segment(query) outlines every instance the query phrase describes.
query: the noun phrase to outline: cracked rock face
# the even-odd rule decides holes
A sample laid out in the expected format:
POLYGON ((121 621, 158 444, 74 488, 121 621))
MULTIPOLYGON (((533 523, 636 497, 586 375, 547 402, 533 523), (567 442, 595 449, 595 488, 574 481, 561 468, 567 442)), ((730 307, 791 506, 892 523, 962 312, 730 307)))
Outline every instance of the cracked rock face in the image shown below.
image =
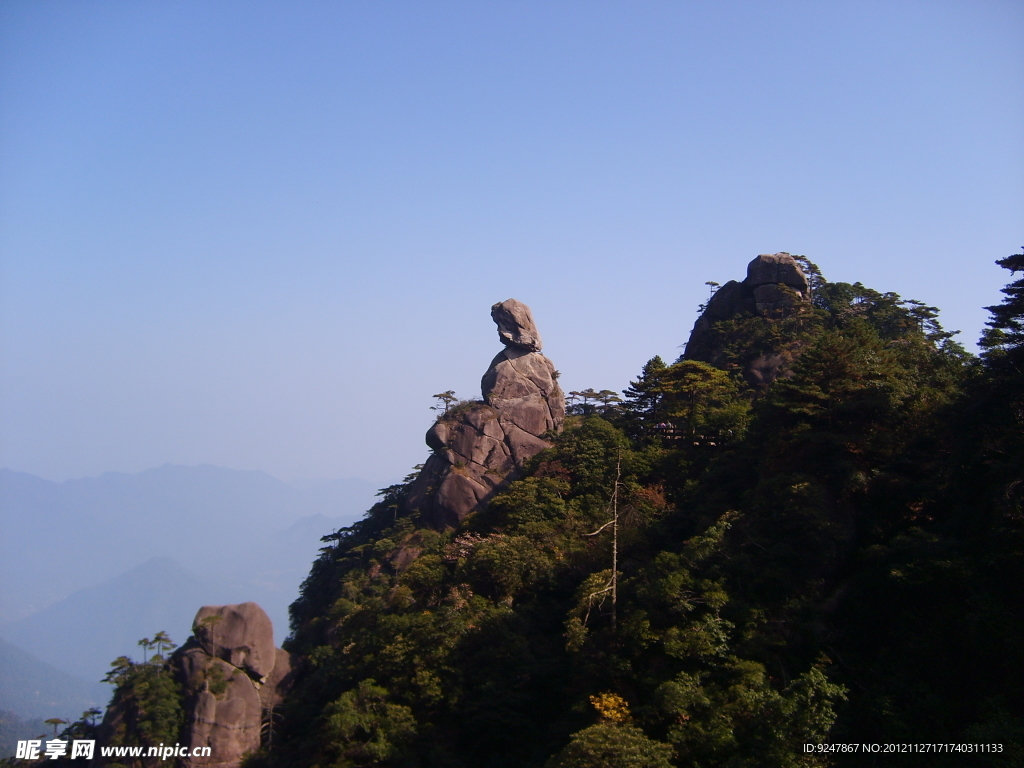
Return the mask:
MULTIPOLYGON (((722 351, 722 340, 711 330, 714 323, 745 314, 772 317, 792 311, 797 304, 811 301, 809 283, 798 262, 789 253, 782 252, 773 254, 760 254, 748 264, 746 277, 742 282, 730 281, 717 290, 694 325, 683 355, 685 359, 698 360, 717 365, 722 351)), ((779 350, 762 355, 745 366, 744 375, 752 386, 765 387, 780 376, 787 375, 788 367, 795 355, 794 350, 779 350)))
POLYGON ((211 756, 184 759, 186 765, 207 768, 238 768, 245 756, 260 747, 262 725, 271 720, 270 713, 279 704, 291 680, 290 656, 287 652, 274 646, 272 622, 260 606, 252 602, 234 605, 204 606, 198 611, 193 624, 193 637, 172 656, 172 667, 185 690, 186 723, 184 741, 189 748, 211 746, 211 756))
POLYGON ((498 327, 499 338, 506 348, 493 359, 481 382, 483 402, 463 405, 440 417, 427 433, 426 442, 433 451, 413 485, 406 502, 407 508, 421 512, 425 523, 439 530, 456 526, 470 513, 480 508, 501 488, 517 476, 525 461, 550 445, 544 438, 545 432, 561 430, 564 419, 564 397, 557 383, 554 365, 540 351, 542 342, 528 307, 514 298, 492 306, 491 315, 498 327))

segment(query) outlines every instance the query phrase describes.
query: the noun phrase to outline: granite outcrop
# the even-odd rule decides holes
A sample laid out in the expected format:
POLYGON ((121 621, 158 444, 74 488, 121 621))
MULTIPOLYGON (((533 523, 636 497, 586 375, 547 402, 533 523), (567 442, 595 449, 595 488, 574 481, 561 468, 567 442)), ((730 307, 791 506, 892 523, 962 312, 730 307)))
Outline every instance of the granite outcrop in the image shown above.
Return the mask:
POLYGON ((492 306, 491 313, 504 348, 491 362, 481 381, 482 402, 475 401, 461 404, 439 417, 427 433, 426 441, 432 452, 411 487, 405 502, 407 510, 420 513, 424 525, 440 530, 456 527, 468 514, 480 508, 499 490, 516 477, 526 461, 550 445, 544 435, 562 430, 565 412, 564 396, 557 382, 558 374, 550 360, 541 353, 542 341, 529 307, 513 298, 492 306))
MULTIPOLYGON (((748 264, 746 278, 741 281, 730 281, 720 287, 711 298, 693 327, 683 354, 684 359, 698 360, 720 367, 725 367, 722 357, 726 340, 714 328, 716 323, 746 315, 773 318, 785 317, 811 302, 811 291, 809 282, 798 261, 788 253, 760 254, 748 264)), ((787 375, 796 353, 795 349, 781 348, 765 350, 743 363, 743 375, 752 386, 765 387, 777 378, 787 375)))
POLYGON ((291 681, 291 663, 289 653, 274 646, 272 621, 257 603, 247 602, 242 604, 203 607, 197 612, 193 625, 193 636, 171 656, 171 666, 184 690, 185 725, 183 737, 184 745, 193 750, 197 747, 210 747, 210 756, 185 758, 184 765, 205 768, 237 768, 245 756, 259 748, 267 730, 274 727, 274 710, 280 703, 291 681))

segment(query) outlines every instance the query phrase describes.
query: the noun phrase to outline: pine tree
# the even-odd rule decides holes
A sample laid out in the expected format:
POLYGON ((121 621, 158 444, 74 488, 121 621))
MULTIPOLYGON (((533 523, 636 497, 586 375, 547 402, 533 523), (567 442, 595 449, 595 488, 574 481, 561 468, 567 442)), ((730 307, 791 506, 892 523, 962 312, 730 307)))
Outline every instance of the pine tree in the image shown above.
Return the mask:
MULTIPOLYGON (((179 741, 184 719, 180 686, 174 679, 168 664, 157 656, 147 662, 137 663, 124 655, 114 661, 104 680, 115 687, 103 726, 109 729, 111 745, 129 745, 156 746, 160 744, 173 744, 179 741)), ((139 643, 145 650, 154 647, 154 641, 144 637, 139 643)), ((162 647, 171 642, 165 632, 156 635, 162 647)))
MULTIPOLYGON (((992 315, 980 344, 986 350, 987 358, 991 360, 999 352, 1017 358, 1024 347, 1024 277, 1006 286, 1002 290, 1006 297, 1001 304, 987 307, 992 315)), ((1013 273, 1024 272, 1024 252, 996 261, 997 264, 1013 273)))
POLYGON ((666 368, 666 364, 660 356, 655 356, 645 363, 637 380, 632 382, 623 392, 624 400, 622 407, 625 423, 629 432, 634 436, 638 436, 659 421, 659 405, 663 395, 658 389, 661 375, 666 368))

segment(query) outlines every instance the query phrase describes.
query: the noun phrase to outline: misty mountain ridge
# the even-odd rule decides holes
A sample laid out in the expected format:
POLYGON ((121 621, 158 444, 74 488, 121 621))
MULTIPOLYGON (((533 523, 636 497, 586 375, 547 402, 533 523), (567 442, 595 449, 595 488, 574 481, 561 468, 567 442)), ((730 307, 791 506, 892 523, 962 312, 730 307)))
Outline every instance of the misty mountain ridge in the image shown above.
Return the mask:
POLYGON ((236 580, 252 566, 246 550, 305 517, 316 515, 353 521, 372 503, 376 489, 366 481, 349 478, 301 490, 259 471, 241 471, 206 465, 190 467, 167 464, 138 474, 114 473, 57 483, 28 474, 0 468, 0 525, 6 534, 0 545, 0 626, 33 614, 83 586, 83 574, 88 574, 88 583, 99 583, 157 556, 172 557, 197 576, 236 580))
POLYGON ((110 662, 118 656, 143 657, 137 641, 162 629, 180 643, 191 631, 192 620, 199 605, 214 603, 230 596, 230 588, 213 580, 202 580, 184 570, 178 563, 168 557, 156 557, 103 583, 84 588, 32 615, 6 626, 0 631, 6 640, 24 649, 45 663, 70 674, 90 680, 100 681, 109 669, 110 662))
POLYGON ((88 707, 104 707, 110 694, 109 686, 98 682, 91 682, 69 674, 42 661, 33 655, 0 638, 0 710, 11 712, 24 719, 59 717, 69 720, 76 718, 88 707))
MULTIPOLYGON (((6 533, 0 542, 0 635, 53 667, 88 681, 99 680, 117 655, 140 656, 137 640, 164 629, 179 643, 188 636, 195 611, 203 604, 255 601, 263 605, 274 624, 278 643, 288 632, 288 609, 322 544, 319 538, 353 521, 372 503, 376 489, 363 480, 314 481, 301 489, 258 471, 240 471, 206 465, 191 467, 167 465, 136 474, 114 473, 59 483, 0 468, 0 527, 6 533)), ((32 717, 32 698, 19 693, 7 708, 23 717, 32 717)))

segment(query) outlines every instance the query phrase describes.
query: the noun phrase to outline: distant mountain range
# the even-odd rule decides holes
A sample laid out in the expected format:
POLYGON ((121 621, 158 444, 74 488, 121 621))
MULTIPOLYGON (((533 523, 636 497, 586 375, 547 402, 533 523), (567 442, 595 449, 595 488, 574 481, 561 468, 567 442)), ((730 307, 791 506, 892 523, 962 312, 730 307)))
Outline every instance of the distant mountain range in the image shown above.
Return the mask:
POLYGON ((16 756, 17 741, 37 738, 48 733, 52 729, 45 723, 43 718, 33 718, 25 719, 18 717, 15 713, 5 710, 0 710, 0 760, 16 756))
POLYGON ((229 596, 223 585, 213 581, 205 582, 188 573, 174 559, 158 557, 100 584, 85 588, 35 614, 3 628, 4 638, 22 648, 30 648, 33 655, 58 668, 97 682, 105 675, 112 660, 122 654, 142 660, 143 652, 137 641, 163 628, 179 644, 187 637, 196 611, 204 604, 218 603, 229 596))
MULTIPOLYGON (((180 644, 188 635, 194 614, 201 605, 252 600, 261 604, 273 620, 278 644, 288 634, 287 611, 321 546, 320 537, 358 519, 374 500, 375 487, 361 479, 291 485, 259 472, 246 472, 210 466, 165 466, 137 474, 108 473, 99 477, 56 483, 23 473, 0 469, 0 633, 2 637, 51 666, 84 680, 99 680, 117 655, 142 656, 136 640, 164 629, 180 644)), ((28 698, 1 705, 23 717, 33 716, 28 698)))
POLYGON ((109 685, 98 682, 88 682, 48 665, 26 652, 0 638, 0 711, 14 712, 22 719, 60 717, 67 720, 78 719, 86 709, 96 706, 104 707, 112 691, 109 685))

